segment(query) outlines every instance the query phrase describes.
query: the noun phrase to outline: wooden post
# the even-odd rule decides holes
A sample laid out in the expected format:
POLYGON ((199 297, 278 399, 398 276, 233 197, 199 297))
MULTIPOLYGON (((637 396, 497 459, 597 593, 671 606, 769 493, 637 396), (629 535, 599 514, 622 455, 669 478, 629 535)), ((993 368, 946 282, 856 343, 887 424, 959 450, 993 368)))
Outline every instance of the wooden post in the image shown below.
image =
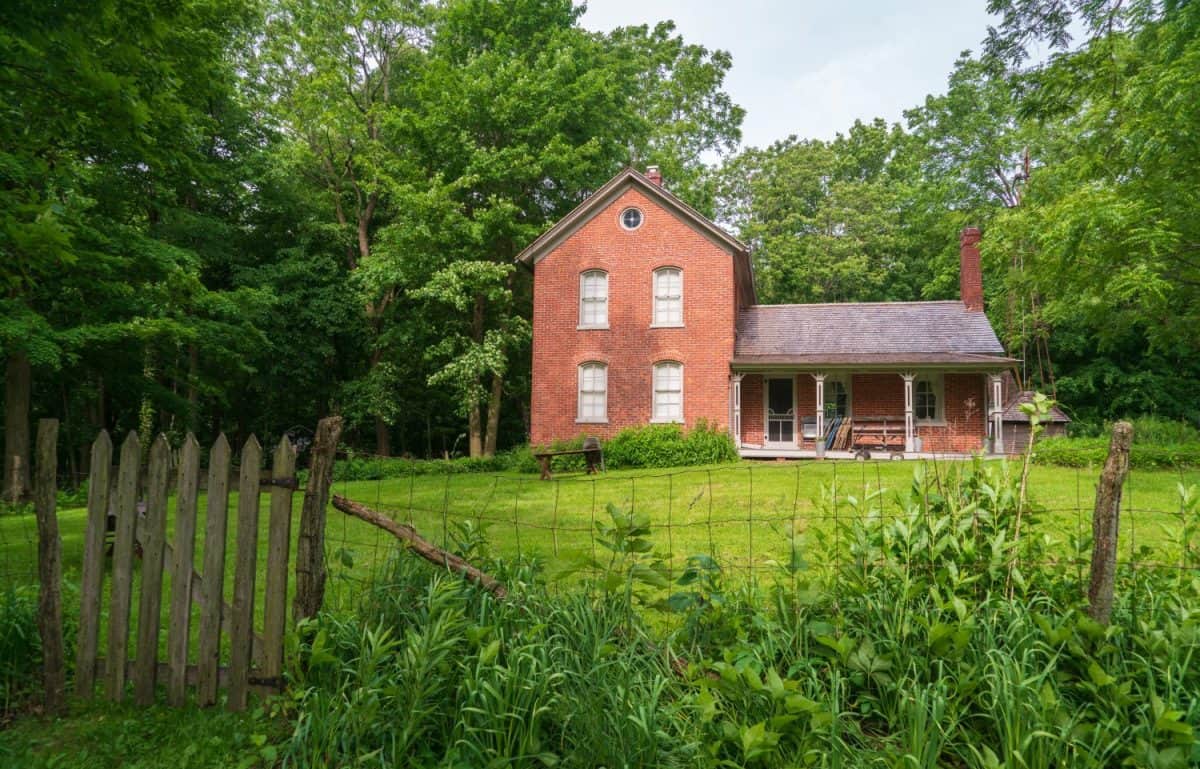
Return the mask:
POLYGON ((112 564, 111 604, 108 629, 108 648, 106 673, 108 698, 119 703, 124 697, 132 586, 132 564, 137 512, 136 508, 140 469, 140 442, 137 432, 131 431, 122 445, 117 492, 117 505, 112 564))
POLYGON ((210 452, 209 462, 204 553, 204 571, 201 586, 201 614, 200 618, 197 684, 197 701, 200 706, 209 706, 215 702, 217 694, 226 546, 228 511, 228 490, 230 466, 230 447, 223 432, 218 437, 210 452))
POLYGON ((1088 593, 1089 613, 1095 621, 1108 625, 1113 605, 1120 504, 1123 484, 1129 468, 1130 449, 1133 433, 1132 424, 1122 421, 1114 424, 1108 455, 1097 488, 1093 522, 1093 548, 1090 583, 1088 593))
POLYGON ((227 707, 234 712, 246 708, 252 652, 256 562, 258 535, 261 447, 256 437, 251 435, 244 444, 240 461, 236 553, 231 630, 229 681, 227 707))
POLYGON ((168 628, 168 658, 169 662, 168 703, 180 708, 186 704, 186 674, 190 628, 193 565, 194 559, 196 518, 199 483, 199 447, 194 434, 188 433, 180 453, 175 523, 175 543, 172 556, 170 620, 168 628))
POLYGON ((343 423, 342 417, 333 416, 319 421, 311 451, 310 471, 302 507, 296 559, 296 593, 293 610, 293 621, 299 621, 316 615, 322 606, 326 578, 324 544, 326 514, 336 449, 343 423))
POLYGON ((38 531, 39 603, 38 624, 42 647, 45 706, 48 713, 60 713, 65 704, 65 669, 61 589, 62 568, 61 559, 61 544, 56 513, 57 437, 59 424, 57 419, 40 419, 38 427, 36 449, 37 454, 35 504, 38 531))
POLYGON ((153 444, 150 453, 147 502, 142 541, 143 546, 137 640, 134 671, 134 702, 141 706, 153 705, 157 680, 159 639, 161 620, 162 584, 166 540, 165 536, 168 489, 170 478, 170 448, 164 435, 160 435, 153 444))
POLYGON ((75 678, 75 691, 77 696, 90 697, 93 693, 95 681, 95 669, 99 632, 99 612, 102 593, 105 561, 104 548, 111 471, 112 443, 108 433, 102 430, 93 445, 91 454, 87 509, 88 514, 84 548, 81 585, 81 609, 78 633, 75 678))
POLYGON ((283 644, 286 627, 288 565, 296 453, 285 435, 274 452, 269 515, 267 563, 265 591, 263 661, 262 678, 280 686, 283 670, 283 644))

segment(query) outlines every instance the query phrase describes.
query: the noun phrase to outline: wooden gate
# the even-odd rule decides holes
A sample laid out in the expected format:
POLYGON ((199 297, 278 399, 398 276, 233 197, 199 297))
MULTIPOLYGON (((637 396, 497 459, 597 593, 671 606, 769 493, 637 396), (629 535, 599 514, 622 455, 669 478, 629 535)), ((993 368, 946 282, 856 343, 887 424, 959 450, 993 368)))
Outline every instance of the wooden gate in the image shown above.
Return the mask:
POLYGON ((163 435, 154 440, 143 479, 139 436, 132 431, 121 446, 119 467, 113 484, 112 444, 107 432, 101 432, 92 447, 76 668, 76 694, 91 697, 99 678, 109 699, 121 702, 131 679, 135 704, 153 704, 157 685, 165 679, 168 703, 179 707, 186 703, 188 687, 195 686, 197 702, 204 707, 215 703, 219 686, 227 689, 230 710, 244 709, 249 691, 275 691, 281 686, 293 493, 296 487, 294 450, 285 436, 277 447, 269 480, 261 478, 262 448, 253 435, 244 444, 239 462, 232 604, 225 600, 226 553, 231 461, 230 446, 222 434, 209 451, 202 572, 194 566, 200 483, 200 446, 189 433, 173 468, 172 451, 163 435), (258 567, 260 490, 264 484, 270 488, 262 634, 254 630, 258 567), (106 656, 99 657, 105 565, 111 557, 106 656), (170 576, 165 663, 158 659, 164 604, 164 569, 170 576), (196 662, 189 662, 193 607, 199 607, 196 662), (168 506, 173 476, 176 480, 173 538, 168 543, 168 506), (129 658, 135 576, 138 596, 137 629, 129 658), (222 633, 228 636, 228 664, 221 665, 222 633))

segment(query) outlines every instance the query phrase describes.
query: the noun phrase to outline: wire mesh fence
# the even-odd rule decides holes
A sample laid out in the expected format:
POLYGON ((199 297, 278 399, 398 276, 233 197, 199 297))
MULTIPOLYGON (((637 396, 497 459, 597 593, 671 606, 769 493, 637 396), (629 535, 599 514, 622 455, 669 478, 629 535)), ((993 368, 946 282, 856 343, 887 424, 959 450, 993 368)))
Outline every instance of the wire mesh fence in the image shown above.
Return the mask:
MULTIPOLYGON (((618 555, 613 548, 621 516, 631 516, 651 551, 642 555, 672 580, 680 576, 692 556, 705 555, 719 565, 726 579, 755 579, 792 570, 799 561, 814 569, 838 566, 833 560, 844 557, 849 524, 856 518, 875 517, 885 524, 903 521, 915 502, 946 496, 970 462, 947 459, 916 462, 882 461, 771 462, 676 470, 562 475, 543 482, 532 476, 469 474, 419 475, 368 481, 335 481, 333 493, 364 504, 399 522, 413 526, 422 536, 447 550, 464 552, 486 541, 486 553, 508 559, 536 559, 550 579, 563 578, 564 585, 599 576, 618 555)), ((1119 565, 1121 569, 1197 570, 1200 511, 1187 509, 1187 488, 1200 485, 1200 471, 1132 471, 1126 481, 1121 510, 1119 565)), ((1089 565, 1092 510, 1099 468, 1033 468, 1023 537, 1042 539, 1037 562, 1022 561, 1022 567, 1049 566, 1072 569, 1082 579, 1089 565)), ((331 574, 345 579, 349 590, 393 553, 394 540, 379 529, 331 510, 328 544, 331 574)), ((1020 465, 986 462, 997 473, 1020 474, 1020 465)))

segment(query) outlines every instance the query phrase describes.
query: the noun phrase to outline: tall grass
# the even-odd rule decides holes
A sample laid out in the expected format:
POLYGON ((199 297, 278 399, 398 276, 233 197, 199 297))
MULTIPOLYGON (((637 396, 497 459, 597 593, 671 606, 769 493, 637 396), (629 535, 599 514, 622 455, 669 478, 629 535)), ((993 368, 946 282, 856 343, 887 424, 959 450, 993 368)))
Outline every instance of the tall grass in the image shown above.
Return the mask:
POLYGON ((1200 611, 1200 585, 1189 569, 1123 574, 1113 625, 1101 628, 1085 614, 1079 573, 1048 558, 1038 537, 1017 538, 1017 518, 1037 517, 1003 467, 978 463, 934 479, 917 475, 899 500, 902 516, 879 516, 884 500, 826 495, 825 503, 858 507, 835 537, 813 543, 766 580, 733 584, 709 556, 694 556, 672 585, 657 567, 664 555, 635 516, 614 508, 602 531, 607 573, 587 590, 561 589, 529 561, 496 561, 479 537, 470 538, 467 555, 512 585, 512 600, 500 601, 399 551, 351 614, 321 616, 301 629, 292 658, 294 732, 282 750, 286 765, 534 766, 976 767, 980 769, 1119 766, 1184 767, 1200 761, 1194 729, 1200 725, 1200 611))

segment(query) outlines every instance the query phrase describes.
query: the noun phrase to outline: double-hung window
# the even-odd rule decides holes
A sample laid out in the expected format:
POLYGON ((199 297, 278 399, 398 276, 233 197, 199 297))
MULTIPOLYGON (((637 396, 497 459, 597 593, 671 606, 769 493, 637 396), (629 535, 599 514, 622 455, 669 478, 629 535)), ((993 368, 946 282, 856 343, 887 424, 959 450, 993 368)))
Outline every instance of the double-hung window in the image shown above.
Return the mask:
POLYGON ((679 268, 669 267, 663 267, 653 272, 653 326, 683 326, 683 316, 682 295, 683 291, 682 272, 679 268))
POLYGON ((655 364, 653 371, 653 399, 652 422, 683 422, 683 367, 681 363, 668 361, 655 364))
POLYGON ((579 366, 578 375, 578 395, 577 422, 597 422, 602 423, 607 421, 607 367, 604 363, 596 362, 588 362, 579 366))
POLYGON ((580 277, 580 295, 579 328, 608 328, 607 304, 608 300, 608 274, 601 270, 589 270, 582 273, 580 277))
POLYGON ((943 402, 942 379, 938 376, 922 376, 914 382, 914 398, 913 407, 915 419, 920 422, 940 422, 943 418, 943 402))

